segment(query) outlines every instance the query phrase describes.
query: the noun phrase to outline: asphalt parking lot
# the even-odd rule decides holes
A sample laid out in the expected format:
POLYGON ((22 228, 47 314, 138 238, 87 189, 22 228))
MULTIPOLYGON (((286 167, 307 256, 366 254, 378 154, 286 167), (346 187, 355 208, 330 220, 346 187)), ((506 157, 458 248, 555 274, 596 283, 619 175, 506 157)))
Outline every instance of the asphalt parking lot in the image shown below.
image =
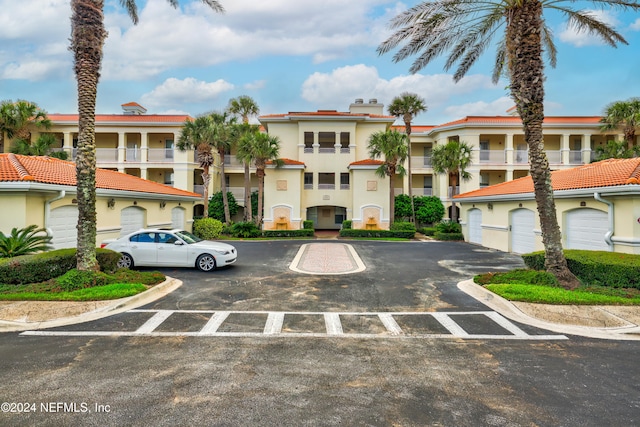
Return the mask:
MULTIPOLYGON (((477 273, 522 265, 519 257, 460 243, 428 242, 350 242, 367 268, 361 272, 342 275, 308 275, 288 268, 304 241, 278 241, 270 242, 234 242, 240 255, 236 265, 207 274, 189 269, 164 269, 165 273, 185 283, 168 296, 133 311, 83 324, 55 329, 61 331, 85 331, 86 335, 23 335, 8 333, 0 335, 0 379, 3 385, 3 401, 86 403, 91 412, 36 412, 0 414, 1 425, 270 425, 474 426, 637 425, 640 421, 640 394, 637 361, 638 343, 593 340, 570 336, 565 339, 505 339, 488 336, 469 339, 449 332, 441 320, 431 323, 424 319, 438 315, 472 334, 486 322, 487 307, 457 289, 456 283, 477 273), (379 314, 394 313, 393 320, 407 333, 405 337, 391 336, 379 314), (228 316, 209 330, 211 334, 200 334, 218 312, 228 316), (327 328, 337 313, 342 333, 327 333, 327 328), (303 333, 264 334, 266 326, 303 333), (135 334, 142 327, 165 335, 135 334), (425 330, 443 337, 418 336, 425 330), (134 334, 112 335, 112 331, 128 331, 134 334), (357 336, 365 330, 369 336, 357 336)), ((529 336, 544 336, 548 331, 511 323, 529 336)))

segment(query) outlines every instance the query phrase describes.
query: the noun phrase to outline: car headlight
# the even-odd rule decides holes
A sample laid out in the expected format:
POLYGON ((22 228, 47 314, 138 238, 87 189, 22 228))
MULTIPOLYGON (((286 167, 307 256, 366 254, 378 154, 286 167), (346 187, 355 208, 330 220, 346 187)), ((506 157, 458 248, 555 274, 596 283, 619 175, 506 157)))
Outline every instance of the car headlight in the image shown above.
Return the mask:
POLYGON ((213 250, 213 252, 214 252, 221 255, 227 255, 231 253, 231 251, 227 250, 213 250))

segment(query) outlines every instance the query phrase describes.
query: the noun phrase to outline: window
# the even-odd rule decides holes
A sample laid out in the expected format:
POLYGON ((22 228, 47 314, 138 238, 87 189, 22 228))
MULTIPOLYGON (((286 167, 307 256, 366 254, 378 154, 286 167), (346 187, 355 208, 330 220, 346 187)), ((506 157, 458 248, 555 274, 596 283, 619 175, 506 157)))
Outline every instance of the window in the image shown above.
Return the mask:
POLYGON ((480 188, 486 187, 490 185, 489 183, 490 181, 489 174, 487 173, 480 173, 480 188))
POLYGON ((319 153, 335 153, 336 133, 334 132, 319 132, 319 153))
POLYGON ((346 208, 340 207, 335 207, 335 216, 334 220, 336 225, 338 224, 342 224, 346 219, 346 208))
POLYGON ((175 242, 179 240, 173 235, 168 233, 159 233, 158 236, 158 243, 169 244, 175 244, 175 242))
POLYGON ((489 141, 485 140, 481 140, 479 144, 480 151, 479 156, 480 161, 488 161, 490 160, 489 141))
POLYGON ((153 233, 142 233, 131 236, 130 240, 131 242, 144 243, 154 243, 155 241, 155 233, 151 232, 153 233))
POLYGON ((304 174, 304 189, 313 189, 313 173, 307 172, 305 173, 304 174))
POLYGON ((349 190, 350 188, 350 174, 348 173, 341 173, 340 176, 340 189, 343 190, 349 190))
POLYGON ((433 195, 433 179, 431 175, 427 176, 423 176, 423 193, 425 196, 429 196, 433 195))
POLYGON ((166 185, 173 186, 174 184, 174 173, 172 172, 165 172, 164 177, 164 184, 166 185))
POLYGON ((343 153, 349 153, 350 151, 349 144, 350 146, 350 133, 348 132, 341 132, 340 135, 340 146, 341 144, 340 152, 343 153))
POLYGON ((335 189, 335 173, 319 173, 318 176, 318 189, 331 189, 331 190, 335 189))
POLYGON ((307 152, 311 153, 313 152, 314 134, 313 132, 304 132, 304 152, 307 152))
POLYGON ((429 146, 424 148, 423 165, 423 166, 430 167, 432 166, 432 159, 431 161, 432 155, 432 147, 429 146))

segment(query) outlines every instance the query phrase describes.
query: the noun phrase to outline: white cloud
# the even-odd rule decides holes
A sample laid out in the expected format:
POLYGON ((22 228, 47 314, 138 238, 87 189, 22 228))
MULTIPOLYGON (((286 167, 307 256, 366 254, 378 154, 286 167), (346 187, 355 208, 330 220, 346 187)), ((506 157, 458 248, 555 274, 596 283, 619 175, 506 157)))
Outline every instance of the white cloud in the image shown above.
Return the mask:
POLYGON ((483 116, 498 115, 504 116, 509 108, 514 107, 514 102, 509 96, 504 96, 490 102, 480 101, 462 104, 463 105, 453 105, 448 107, 444 110, 446 114, 452 117, 459 118, 467 116, 479 115, 483 116))
POLYGON ((234 85, 223 80, 218 80, 214 82, 206 82, 197 80, 193 78, 188 78, 181 80, 174 78, 169 78, 150 92, 141 96, 141 104, 146 106, 158 108, 166 106, 166 108, 173 107, 177 105, 205 103, 213 103, 223 93, 233 89, 234 85))
POLYGON ((247 90, 258 90, 264 88, 266 85, 266 80, 256 80, 256 81, 244 84, 243 88, 247 90))
POLYGON ((630 29, 636 31, 640 31, 640 18, 638 18, 630 25, 630 29))
MULTIPOLYGON (((560 32, 559 37, 561 41, 571 44, 577 47, 602 45, 605 43, 598 37, 591 34, 584 30, 579 31, 575 26, 567 26, 560 32)), ((619 24, 619 22, 612 12, 603 10, 589 10, 584 11, 594 18, 611 26, 614 27, 619 24)))
POLYGON ((307 101, 326 106, 347 105, 357 98, 369 99, 376 98, 387 105, 396 96, 405 91, 416 93, 424 98, 430 108, 445 105, 453 96, 466 95, 480 90, 497 88, 491 82, 491 77, 482 75, 469 75, 456 84, 451 75, 447 74, 424 75, 420 74, 397 76, 389 80, 381 78, 375 67, 359 64, 335 69, 330 73, 321 73, 317 72, 308 77, 302 87, 302 97, 307 101))

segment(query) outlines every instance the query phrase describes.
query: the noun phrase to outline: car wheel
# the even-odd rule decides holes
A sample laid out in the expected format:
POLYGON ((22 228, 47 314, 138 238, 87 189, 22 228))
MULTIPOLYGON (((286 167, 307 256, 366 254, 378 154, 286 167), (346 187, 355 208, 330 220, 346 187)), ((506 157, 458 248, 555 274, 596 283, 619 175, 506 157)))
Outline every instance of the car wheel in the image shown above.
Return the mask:
POLYGON ((196 266, 199 270, 207 272, 216 269, 216 264, 215 257, 209 254, 202 254, 197 258, 196 262, 196 266))
POLYGON ((133 259, 130 255, 126 253, 122 253, 121 256, 120 260, 118 261, 117 266, 120 268, 132 268, 134 267, 134 263, 133 259))

